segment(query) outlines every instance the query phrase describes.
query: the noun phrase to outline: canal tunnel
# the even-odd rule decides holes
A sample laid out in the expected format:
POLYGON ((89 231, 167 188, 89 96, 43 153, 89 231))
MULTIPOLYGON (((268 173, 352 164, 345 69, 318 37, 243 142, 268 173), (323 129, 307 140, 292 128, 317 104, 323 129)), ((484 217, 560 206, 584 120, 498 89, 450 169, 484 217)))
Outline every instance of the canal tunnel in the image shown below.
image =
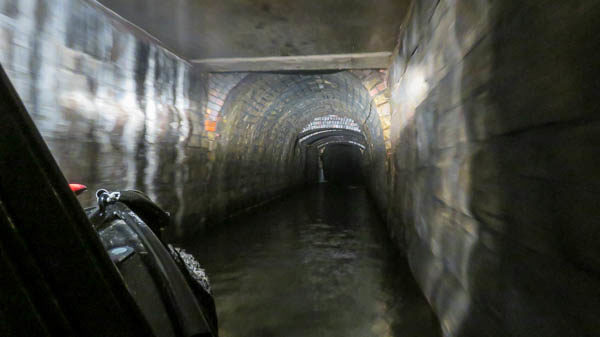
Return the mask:
POLYGON ((444 0, 318 1, 234 0, 230 1, 0 0, 0 62, 68 182, 85 183, 91 191, 77 199, 83 207, 96 203, 95 190, 141 190, 171 215, 173 223, 164 235, 194 253, 212 278, 223 336, 595 336, 600 334, 600 206, 599 37, 600 6, 596 0, 556 1, 454 1, 444 0))

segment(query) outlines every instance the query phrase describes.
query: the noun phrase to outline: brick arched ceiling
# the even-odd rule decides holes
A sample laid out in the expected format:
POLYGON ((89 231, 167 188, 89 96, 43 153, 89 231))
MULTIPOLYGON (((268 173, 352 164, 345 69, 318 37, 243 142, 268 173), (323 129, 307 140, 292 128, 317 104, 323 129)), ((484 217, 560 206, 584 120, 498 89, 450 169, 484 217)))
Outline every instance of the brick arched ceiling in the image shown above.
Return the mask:
MULTIPOLYGON (((302 181, 305 151, 301 148, 307 144, 298 144, 298 137, 303 134, 302 130, 317 117, 335 115, 351 119, 360 127, 361 133, 348 130, 352 135, 339 134, 335 136, 337 141, 352 141, 364 144, 368 160, 375 165, 384 165, 385 145, 380 119, 370 94, 359 78, 348 72, 312 75, 289 75, 258 73, 253 73, 246 76, 229 92, 220 112, 220 116, 215 131, 219 136, 215 175, 211 180, 223 194, 231 193, 237 195, 258 192, 251 190, 244 192, 247 186, 264 186, 260 193, 270 194, 287 186, 292 186, 302 181)), ((264 196, 254 196, 257 200, 264 196)))

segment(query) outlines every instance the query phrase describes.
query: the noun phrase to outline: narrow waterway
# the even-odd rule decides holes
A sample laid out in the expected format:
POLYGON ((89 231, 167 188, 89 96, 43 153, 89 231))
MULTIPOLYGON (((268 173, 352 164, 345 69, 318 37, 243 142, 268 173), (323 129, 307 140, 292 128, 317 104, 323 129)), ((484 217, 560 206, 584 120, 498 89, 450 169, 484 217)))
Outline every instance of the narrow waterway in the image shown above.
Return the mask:
POLYGON ((364 189, 323 184, 317 187, 301 191, 234 219, 186 245, 189 252, 193 252, 206 269, 211 281, 219 318, 220 337, 310 337, 325 336, 329 337, 410 336, 427 337, 440 335, 437 320, 419 290, 404 260, 394 248, 364 189))

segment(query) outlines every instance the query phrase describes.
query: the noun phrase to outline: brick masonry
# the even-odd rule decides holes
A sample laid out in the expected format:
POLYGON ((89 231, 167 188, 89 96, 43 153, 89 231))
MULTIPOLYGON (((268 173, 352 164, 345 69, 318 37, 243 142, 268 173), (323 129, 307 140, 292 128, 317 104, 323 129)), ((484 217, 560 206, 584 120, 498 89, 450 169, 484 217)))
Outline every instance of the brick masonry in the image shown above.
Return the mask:
POLYGON ((390 128, 391 124, 390 95, 387 85, 387 70, 384 69, 380 70, 352 70, 351 72, 362 81, 365 88, 367 89, 372 100, 372 104, 376 107, 383 133, 386 148, 388 155, 391 149, 390 128))
POLYGON ((229 92, 220 110, 216 131, 218 136, 215 166, 209 180, 218 197, 211 205, 214 213, 229 214, 280 194, 290 187, 304 183, 305 150, 297 145, 297 135, 317 117, 332 115, 349 118, 359 125, 368 138, 370 145, 367 165, 380 174, 377 184, 382 184, 384 180, 385 150, 381 125, 372 99, 359 78, 348 72, 335 74, 311 75, 248 74, 229 92))
POLYGON ((236 86, 248 73, 208 73, 208 101, 205 116, 205 131, 210 132, 216 132, 217 126, 220 116, 221 110, 228 95, 232 88, 236 86))

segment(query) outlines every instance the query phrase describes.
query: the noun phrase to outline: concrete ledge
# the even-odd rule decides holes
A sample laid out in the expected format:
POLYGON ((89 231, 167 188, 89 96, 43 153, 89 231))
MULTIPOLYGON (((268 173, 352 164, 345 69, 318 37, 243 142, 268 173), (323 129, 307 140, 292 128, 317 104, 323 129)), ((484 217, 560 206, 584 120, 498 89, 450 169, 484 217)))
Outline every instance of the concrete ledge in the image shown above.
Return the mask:
POLYGON ((298 56, 246 58, 223 58, 197 59, 190 61, 202 71, 213 72, 266 71, 305 70, 333 70, 356 69, 383 69, 388 67, 391 62, 391 52, 377 52, 373 53, 341 54, 298 56))

